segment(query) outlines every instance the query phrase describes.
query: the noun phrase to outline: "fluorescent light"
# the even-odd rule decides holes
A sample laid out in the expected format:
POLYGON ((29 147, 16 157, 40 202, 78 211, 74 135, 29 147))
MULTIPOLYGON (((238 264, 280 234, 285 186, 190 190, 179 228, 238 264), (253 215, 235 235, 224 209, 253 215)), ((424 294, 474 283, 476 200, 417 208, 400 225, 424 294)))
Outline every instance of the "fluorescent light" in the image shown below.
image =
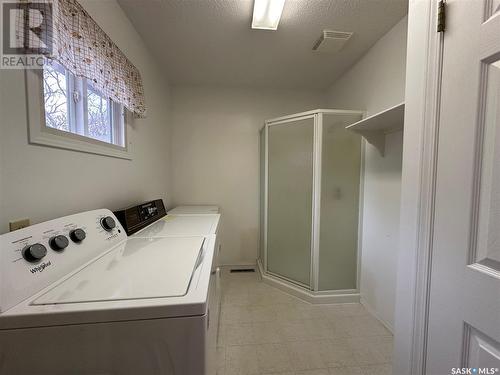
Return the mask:
POLYGON ((254 7, 252 25, 252 29, 259 29, 276 30, 278 26, 282 13, 285 1, 286 0, 254 0, 254 7))

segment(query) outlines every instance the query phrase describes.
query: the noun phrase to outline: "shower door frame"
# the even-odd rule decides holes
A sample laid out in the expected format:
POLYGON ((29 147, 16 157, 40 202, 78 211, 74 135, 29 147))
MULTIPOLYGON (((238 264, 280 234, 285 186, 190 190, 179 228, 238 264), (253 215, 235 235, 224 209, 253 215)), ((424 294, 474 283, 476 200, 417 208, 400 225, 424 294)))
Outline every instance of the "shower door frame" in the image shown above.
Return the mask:
POLYGON ((289 282, 317 295, 342 294, 350 294, 359 293, 360 271, 362 219, 362 200, 364 180, 364 140, 361 141, 361 157, 360 180, 358 233, 356 289, 332 290, 319 291, 319 269, 321 202, 322 143, 323 119, 323 114, 356 115, 365 116, 365 112, 361 111, 351 110, 318 109, 310 111, 294 114, 268 120, 266 120, 263 128, 265 140, 265 146, 264 155, 265 159, 264 166, 264 230, 263 242, 264 252, 264 259, 262 259, 264 271, 267 274, 289 282), (313 119, 313 147, 312 206, 311 229, 311 247, 310 286, 297 281, 269 271, 267 259, 268 251, 267 247, 268 229, 268 189, 269 177, 268 173, 269 167, 269 127, 276 125, 281 125, 294 122, 308 119, 313 119))

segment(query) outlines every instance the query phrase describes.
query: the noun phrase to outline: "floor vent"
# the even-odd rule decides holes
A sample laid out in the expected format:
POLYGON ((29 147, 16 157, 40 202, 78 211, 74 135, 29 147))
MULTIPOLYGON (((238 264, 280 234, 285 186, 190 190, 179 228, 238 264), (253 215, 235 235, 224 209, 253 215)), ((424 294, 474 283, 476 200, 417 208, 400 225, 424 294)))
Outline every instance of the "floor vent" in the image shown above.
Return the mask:
POLYGON ((230 273, 244 273, 255 272, 255 269, 251 268, 246 268, 248 269, 232 269, 231 268, 230 273))

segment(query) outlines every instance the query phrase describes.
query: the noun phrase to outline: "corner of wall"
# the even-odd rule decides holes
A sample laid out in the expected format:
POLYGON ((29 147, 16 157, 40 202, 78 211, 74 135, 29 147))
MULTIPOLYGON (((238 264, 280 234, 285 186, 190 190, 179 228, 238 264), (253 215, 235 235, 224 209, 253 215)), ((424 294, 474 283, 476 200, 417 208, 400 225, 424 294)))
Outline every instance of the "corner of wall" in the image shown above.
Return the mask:
MULTIPOLYGON (((399 242, 399 218, 402 148, 402 133, 388 135, 386 140, 388 147, 385 157, 381 157, 371 145, 366 142, 364 166, 363 209, 361 250, 360 290, 361 297, 368 310, 390 329, 393 328, 397 266, 396 262, 399 242)), ((408 18, 406 16, 395 25, 353 66, 338 79, 327 91, 327 100, 331 108, 364 110, 370 115, 386 109, 404 101, 405 87, 407 28, 408 18)))

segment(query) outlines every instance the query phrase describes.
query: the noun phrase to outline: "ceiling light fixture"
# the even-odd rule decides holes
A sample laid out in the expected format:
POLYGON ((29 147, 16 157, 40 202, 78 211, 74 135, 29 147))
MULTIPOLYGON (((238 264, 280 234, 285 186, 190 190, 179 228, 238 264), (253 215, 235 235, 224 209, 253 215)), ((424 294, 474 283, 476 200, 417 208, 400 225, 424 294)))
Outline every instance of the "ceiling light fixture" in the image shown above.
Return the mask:
POLYGON ((254 8, 253 13, 252 28, 256 29, 277 30, 278 25, 281 17, 285 1, 286 0, 254 0, 254 8))

